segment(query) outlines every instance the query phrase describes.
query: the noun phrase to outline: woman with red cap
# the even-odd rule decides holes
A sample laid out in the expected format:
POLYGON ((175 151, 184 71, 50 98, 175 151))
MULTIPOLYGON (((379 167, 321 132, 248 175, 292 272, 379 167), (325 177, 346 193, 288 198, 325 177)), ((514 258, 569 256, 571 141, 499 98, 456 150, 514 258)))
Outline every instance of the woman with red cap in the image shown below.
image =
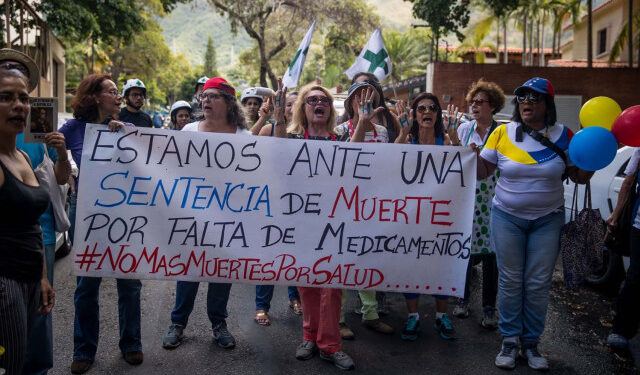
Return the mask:
MULTIPOLYGON (((204 120, 190 123, 184 126, 182 131, 225 133, 244 135, 252 135, 246 128, 244 115, 235 95, 235 89, 224 78, 216 77, 206 81, 202 92, 199 96, 204 120)), ((168 332, 163 339, 163 347, 167 349, 175 348, 181 344, 183 333, 193 308, 199 285, 197 282, 178 281, 176 289, 176 302, 171 314, 171 322, 168 332)), ((228 349, 235 347, 235 339, 228 330, 226 322, 227 314, 227 304, 231 287, 231 283, 209 283, 207 297, 207 313, 212 325, 214 338, 219 346, 228 349)))
POLYGON ((580 170, 571 163, 568 154, 568 147, 572 133, 567 127, 556 123, 556 110, 554 100, 554 90, 549 80, 542 78, 532 78, 515 90, 513 121, 497 127, 488 138, 481 152, 476 144, 470 145, 479 155, 477 161, 478 179, 484 179, 498 169, 500 173, 493 200, 490 221, 492 242, 497 256, 499 279, 498 296, 499 328, 503 337, 502 348, 495 360, 496 367, 513 369, 519 346, 521 355, 527 359, 529 367, 536 370, 548 370, 548 360, 538 353, 537 344, 544 329, 552 277, 559 251, 560 230, 564 223, 564 198, 563 179, 567 176, 577 183, 586 183, 593 173, 580 170))

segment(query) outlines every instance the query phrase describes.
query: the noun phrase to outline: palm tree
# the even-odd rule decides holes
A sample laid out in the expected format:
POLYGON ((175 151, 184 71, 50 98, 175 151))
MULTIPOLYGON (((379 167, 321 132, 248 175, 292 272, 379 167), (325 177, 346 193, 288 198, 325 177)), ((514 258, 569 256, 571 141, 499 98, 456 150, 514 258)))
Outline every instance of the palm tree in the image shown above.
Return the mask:
POLYGON ((420 41, 410 34, 392 30, 385 30, 383 36, 384 44, 392 63, 392 68, 391 78, 394 83, 406 78, 423 73, 425 72, 428 56, 425 49, 421 47, 420 41))
POLYGON ((469 52, 475 52, 475 62, 481 64, 485 62, 486 58, 486 54, 483 50, 488 49, 498 55, 497 49, 495 45, 489 43, 485 43, 484 40, 489 33, 490 28, 493 23, 494 19, 493 17, 487 17, 474 26, 474 31, 462 44, 458 47, 457 52, 458 56, 462 56, 469 52))
MULTIPOLYGON (((623 25, 620 32, 612 46, 611 51, 609 57, 609 63, 613 63, 620 55, 622 51, 626 44, 628 44, 629 54, 629 66, 632 67, 633 61, 633 40, 628 37, 633 34, 629 30, 630 25, 632 25, 631 30, 634 24, 636 29, 640 29, 640 11, 636 11, 631 18, 631 24, 628 22, 623 25)), ((640 49, 640 33, 635 39, 635 44, 640 49)), ((639 60, 639 66, 640 64, 640 58, 639 60)), ((630 0, 630 4, 632 1, 630 0)))
POLYGON ((578 25, 584 8, 581 3, 581 0, 555 0, 552 8, 553 18, 553 56, 559 55, 562 38, 564 21, 567 17, 571 17, 571 22, 574 27, 578 25))
POLYGON ((592 0, 587 0, 587 5, 588 11, 587 15, 588 19, 587 44, 588 44, 587 49, 587 67, 590 68, 593 66, 593 52, 592 54, 593 46, 593 35, 592 30, 593 26, 592 13, 592 0))

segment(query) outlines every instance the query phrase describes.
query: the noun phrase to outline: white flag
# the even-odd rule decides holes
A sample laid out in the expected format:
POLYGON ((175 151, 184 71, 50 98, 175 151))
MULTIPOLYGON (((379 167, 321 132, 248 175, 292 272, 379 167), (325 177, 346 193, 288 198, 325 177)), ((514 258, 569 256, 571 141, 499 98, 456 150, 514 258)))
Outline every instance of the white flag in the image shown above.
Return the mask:
POLYGON ((304 63, 308 52, 309 46, 311 42, 313 32, 315 27, 316 21, 314 21, 302 41, 293 60, 284 75, 283 80, 283 85, 288 88, 293 88, 297 86, 300 77, 302 72, 304 63))
POLYGON ((392 73, 392 67, 391 60, 385 47, 383 41, 381 34, 380 29, 376 29, 371 37, 352 66, 344 73, 351 79, 358 73, 363 72, 371 72, 381 81, 387 77, 392 73))

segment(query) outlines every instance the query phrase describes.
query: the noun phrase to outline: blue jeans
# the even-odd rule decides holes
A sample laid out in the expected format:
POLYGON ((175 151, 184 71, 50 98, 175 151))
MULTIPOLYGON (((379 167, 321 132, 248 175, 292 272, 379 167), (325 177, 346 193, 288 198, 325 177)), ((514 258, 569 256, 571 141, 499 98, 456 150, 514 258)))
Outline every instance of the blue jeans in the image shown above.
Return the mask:
POLYGON ((504 338, 518 336, 523 344, 536 344, 544 329, 552 277, 559 250, 560 231, 564 223, 564 211, 562 207, 547 215, 534 220, 527 220, 510 215, 494 206, 491 213, 491 238, 495 246, 499 275, 498 303, 499 328, 504 338))
MULTIPOLYGON (((199 282, 178 281, 176 289, 176 298, 175 305, 171 313, 171 319, 172 323, 186 327, 188 322, 189 317, 193 309, 199 285, 199 282)), ((232 283, 209 283, 207 295, 207 313, 213 329, 217 324, 225 321, 228 315, 227 310, 227 304, 232 283)))
MULTIPOLYGON (((102 278, 93 277, 77 277, 77 285, 74 297, 75 312, 74 323, 74 360, 93 360, 98 346, 99 330, 99 289, 102 278)), ((122 353, 142 351, 141 336, 141 316, 140 301, 141 281, 133 279, 117 279, 118 303, 120 335, 119 347, 122 353)))
MULTIPOLYGON (((27 342, 27 349, 22 372, 23 375, 39 375, 46 374, 49 369, 53 367, 53 345, 52 322, 52 313, 45 315, 37 314, 34 320, 31 332, 27 342)), ((47 271, 47 276, 50 284, 53 286, 53 273, 55 257, 55 243, 44 246, 47 271)))
MULTIPOLYGON (((274 286, 272 285, 256 285, 256 296, 255 298, 256 310, 262 310, 269 311, 270 307, 270 303, 273 296, 274 286)), ((300 297, 298 293, 297 288, 293 286, 289 286, 288 291, 289 301, 300 300, 300 297)))

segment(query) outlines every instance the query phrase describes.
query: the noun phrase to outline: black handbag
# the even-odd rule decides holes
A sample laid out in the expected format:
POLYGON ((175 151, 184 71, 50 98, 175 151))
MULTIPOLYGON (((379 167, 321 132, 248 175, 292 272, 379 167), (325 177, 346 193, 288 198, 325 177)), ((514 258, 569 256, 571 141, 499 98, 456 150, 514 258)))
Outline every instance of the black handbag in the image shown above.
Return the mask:
POLYGON ((629 256, 630 252, 630 237, 631 229, 635 216, 634 214, 636 202, 638 198, 637 185, 637 177, 638 171, 636 171, 634 175, 633 182, 628 194, 626 200, 619 216, 617 226, 607 232, 604 238, 604 243, 607 248, 622 256, 629 256))
POLYGON ((570 221, 562 226, 560 237, 560 248, 562 259, 564 284, 567 289, 574 289, 578 287, 583 283, 588 267, 585 255, 586 251, 586 244, 584 240, 584 235, 580 225, 577 220, 578 212, 577 194, 578 184, 575 184, 571 208, 570 221))
POLYGON ((590 186, 590 182, 587 182, 585 189, 583 208, 578 215, 576 220, 583 234, 585 243, 585 253, 588 273, 585 277, 596 272, 602 268, 603 264, 603 255, 604 237, 606 230, 606 226, 599 210, 592 208, 592 203, 590 186))

